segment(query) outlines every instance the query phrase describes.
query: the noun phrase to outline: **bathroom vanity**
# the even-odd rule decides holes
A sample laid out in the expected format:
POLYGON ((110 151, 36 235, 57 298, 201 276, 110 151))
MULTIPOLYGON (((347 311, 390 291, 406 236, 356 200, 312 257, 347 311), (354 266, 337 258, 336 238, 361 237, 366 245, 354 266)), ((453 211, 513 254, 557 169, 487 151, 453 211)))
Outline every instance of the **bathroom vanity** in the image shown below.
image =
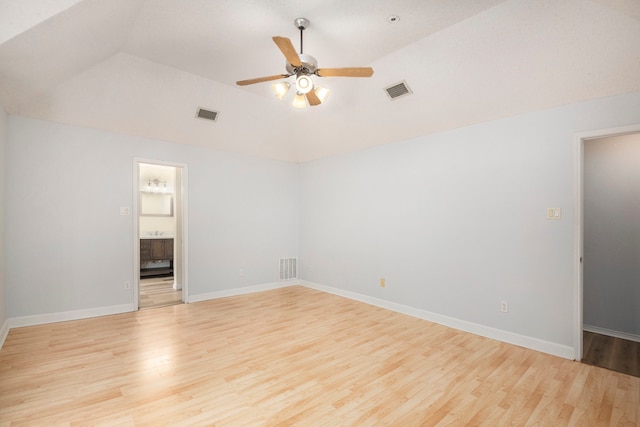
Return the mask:
POLYGON ((140 277, 161 276, 169 276, 173 275, 173 260, 174 238, 140 238, 140 277))

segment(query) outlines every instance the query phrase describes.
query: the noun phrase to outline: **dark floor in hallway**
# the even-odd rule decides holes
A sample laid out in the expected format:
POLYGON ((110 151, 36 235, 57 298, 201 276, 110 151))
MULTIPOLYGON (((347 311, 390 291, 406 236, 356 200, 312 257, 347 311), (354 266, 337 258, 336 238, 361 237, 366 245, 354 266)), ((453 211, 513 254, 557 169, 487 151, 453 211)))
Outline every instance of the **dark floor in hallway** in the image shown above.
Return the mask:
POLYGON ((583 334, 583 362, 592 365, 609 369, 638 377, 640 377, 640 342, 632 341, 600 334, 584 331, 583 334))

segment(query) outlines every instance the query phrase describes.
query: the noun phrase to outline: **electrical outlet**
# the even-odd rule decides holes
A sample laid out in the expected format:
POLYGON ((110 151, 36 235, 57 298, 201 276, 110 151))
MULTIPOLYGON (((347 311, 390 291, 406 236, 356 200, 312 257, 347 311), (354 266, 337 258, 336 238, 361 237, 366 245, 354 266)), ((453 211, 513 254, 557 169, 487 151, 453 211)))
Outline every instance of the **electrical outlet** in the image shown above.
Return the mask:
POLYGON ((125 281, 124 284, 124 289, 127 290, 131 288, 131 285, 129 281, 125 281))
POLYGON ((507 301, 501 301, 500 304, 500 308, 501 312, 506 313, 510 312, 509 311, 509 305, 507 301))
POLYGON ((240 277, 244 277, 245 275, 244 270, 242 269, 239 270, 239 275, 240 277))
POLYGON ((386 283, 385 278, 381 278, 380 281, 380 286, 384 288, 386 285, 386 283))

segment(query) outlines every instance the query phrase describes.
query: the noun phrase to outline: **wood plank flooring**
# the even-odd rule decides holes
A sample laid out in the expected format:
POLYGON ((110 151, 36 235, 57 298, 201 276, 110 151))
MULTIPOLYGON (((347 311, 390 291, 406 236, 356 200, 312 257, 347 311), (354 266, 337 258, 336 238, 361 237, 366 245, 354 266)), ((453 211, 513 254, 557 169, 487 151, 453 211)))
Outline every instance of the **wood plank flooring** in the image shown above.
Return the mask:
POLYGON ((390 311, 295 285, 287 288, 190 304, 183 304, 99 318, 12 329, 0 353, 0 425, 96 425, 335 426, 600 426, 639 426, 640 378, 548 355, 466 333, 390 311))
POLYGON ((593 365, 640 377, 640 343, 600 334, 584 331, 583 334, 583 362, 593 365))
POLYGON ((140 280, 140 308, 150 308, 183 303, 182 302, 182 290, 177 290, 173 289, 173 285, 174 281, 173 277, 161 277, 157 278, 146 278, 140 280))

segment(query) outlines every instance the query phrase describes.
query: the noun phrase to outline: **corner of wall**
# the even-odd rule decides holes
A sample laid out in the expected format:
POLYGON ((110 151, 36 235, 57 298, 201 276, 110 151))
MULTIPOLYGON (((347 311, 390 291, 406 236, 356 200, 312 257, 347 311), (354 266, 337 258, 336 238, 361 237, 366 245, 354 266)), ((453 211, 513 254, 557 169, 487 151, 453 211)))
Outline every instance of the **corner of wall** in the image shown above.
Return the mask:
POLYGON ((2 349, 4 343, 8 335, 9 331, 9 321, 5 320, 1 328, 0 329, 0 349, 2 349))
POLYGON ((5 225, 4 215, 5 211, 5 198, 4 194, 5 182, 5 154, 7 139, 7 115, 0 104, 0 325, 2 325, 0 332, 0 349, 8 333, 7 305, 6 300, 5 265, 5 253, 4 249, 5 245, 4 231, 5 225))

